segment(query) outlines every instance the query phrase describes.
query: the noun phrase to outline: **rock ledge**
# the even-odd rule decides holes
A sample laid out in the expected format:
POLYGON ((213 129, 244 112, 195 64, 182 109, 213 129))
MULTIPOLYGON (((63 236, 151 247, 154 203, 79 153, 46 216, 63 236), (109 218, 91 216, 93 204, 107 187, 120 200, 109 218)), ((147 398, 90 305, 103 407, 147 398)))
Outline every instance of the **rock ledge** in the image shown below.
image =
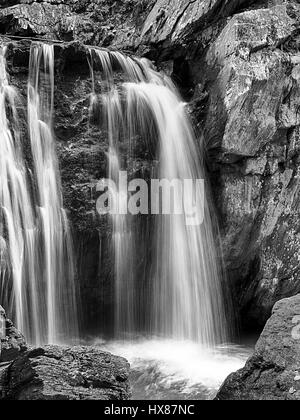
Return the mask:
POLYGON ((256 346, 255 353, 246 364, 245 368, 229 376, 221 388, 217 396, 216 400, 300 400, 300 295, 288 299, 282 300, 275 305, 272 316, 268 322, 256 346))

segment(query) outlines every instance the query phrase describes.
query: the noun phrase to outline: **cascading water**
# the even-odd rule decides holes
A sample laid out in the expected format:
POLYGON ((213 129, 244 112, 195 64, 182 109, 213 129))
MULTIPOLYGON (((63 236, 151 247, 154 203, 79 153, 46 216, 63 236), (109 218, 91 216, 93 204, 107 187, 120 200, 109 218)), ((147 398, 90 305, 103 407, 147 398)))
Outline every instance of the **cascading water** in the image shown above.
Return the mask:
POLYGON ((32 157, 25 161, 23 151, 27 145, 27 138, 24 128, 25 112, 19 112, 23 107, 23 102, 16 89, 10 85, 6 70, 5 48, 0 49, 0 216, 0 299, 17 326, 24 334, 29 342, 35 344, 66 342, 77 336, 77 309, 75 299, 72 242, 66 214, 62 208, 62 199, 54 137, 52 129, 54 85, 54 50, 52 46, 44 44, 32 44, 30 58, 28 90, 28 127, 32 157), (33 170, 29 173, 26 168, 30 166, 33 159, 33 170))
POLYGON ((52 125, 53 119, 54 95, 54 45, 42 44, 32 44, 30 54, 28 92, 28 122, 35 174, 37 181, 37 193, 38 213, 42 245, 41 257, 43 269, 44 288, 45 310, 42 314, 43 323, 47 334, 46 339, 48 343, 60 343, 66 336, 75 338, 77 327, 77 310, 75 296, 74 273, 72 244, 67 217, 63 208, 59 169, 55 147, 55 142, 52 125))
POLYGON ((135 297, 135 291, 133 262, 134 256, 133 249, 133 227, 131 223, 131 218, 127 214, 127 187, 123 187, 124 183, 119 183, 119 177, 120 171, 128 169, 121 160, 119 149, 121 143, 126 129, 126 122, 124 118, 122 107, 122 99, 119 91, 114 83, 113 61, 116 61, 126 72, 127 68, 132 78, 135 77, 135 67, 133 61, 128 67, 126 64, 126 57, 117 52, 111 52, 95 49, 90 49, 90 60, 93 82, 93 92, 92 97, 91 110, 97 101, 97 96, 95 93, 95 80, 93 68, 93 53, 97 57, 103 71, 102 83, 105 84, 101 97, 101 110, 108 134, 109 147, 108 158, 109 168, 108 172, 109 178, 118 186, 118 190, 113 192, 113 205, 115 208, 115 213, 112 217, 112 235, 114 259, 115 281, 115 334, 118 336, 128 332, 134 333, 135 317, 134 313, 135 297))
MULTIPOLYGON (((226 324, 222 298, 217 256, 212 230, 210 211, 201 184, 195 182, 194 189, 183 190, 188 203, 193 203, 197 197, 200 214, 195 215, 199 220, 193 220, 186 207, 183 214, 157 214, 154 242, 155 255, 153 265, 153 306, 151 320, 152 332, 177 339, 187 339, 210 345, 226 341, 226 324), (199 221, 204 215, 203 224, 199 221)), ((149 83, 131 84, 125 85, 130 118, 134 121, 138 114, 142 124, 141 128, 143 136, 147 135, 150 139, 157 135, 160 148, 158 178, 170 181, 177 180, 202 180, 204 176, 202 165, 196 146, 194 137, 182 103, 178 97, 175 90, 161 84, 154 84, 151 79, 149 83), (147 124, 149 112, 155 123, 154 130, 147 124)), ((174 188, 174 202, 177 206, 182 201, 181 190, 174 188)))
POLYGON ((10 84, 6 71, 6 48, 1 48, 0 53, 0 207, 1 216, 0 223, 0 250, 1 254, 0 265, 1 296, 10 313, 14 315, 17 324, 27 337, 35 336, 38 342, 40 338, 39 306, 37 300, 38 291, 37 287, 38 275, 36 263, 37 240, 34 214, 27 177, 27 173, 23 156, 18 108, 21 102, 17 92, 10 84), (9 287, 7 280, 9 278, 9 287))
MULTIPOLYGON (((115 287, 116 291, 115 311, 116 317, 116 331, 126 333, 142 333, 183 340, 193 340, 207 346, 226 341, 226 326, 216 248, 214 242, 210 212, 200 183, 196 183, 196 190, 189 189, 189 202, 193 202, 193 193, 199 198, 198 203, 203 210, 204 222, 200 225, 191 226, 190 214, 159 214, 155 215, 154 230, 152 234, 152 257, 151 268, 148 273, 148 295, 144 301, 140 303, 138 290, 143 287, 140 279, 134 270, 135 244, 140 238, 136 236, 131 215, 117 214, 112 217, 114 229, 113 235, 116 271, 115 287), (139 318, 142 310, 148 319, 141 326, 139 318), (128 271, 129 260, 131 265, 128 271)), ((103 106, 107 121, 107 127, 110 147, 109 160, 109 176, 115 181, 121 166, 121 155, 118 151, 119 142, 131 142, 137 137, 150 148, 157 143, 159 165, 154 165, 152 175, 159 179, 174 180, 203 180, 203 168, 193 133, 182 102, 171 80, 156 72, 147 60, 133 59, 119 53, 93 49, 94 53, 98 58, 102 72, 102 85, 106 84, 108 92, 102 93, 99 99, 103 106), (121 85, 114 81, 114 70, 123 72, 125 79, 121 85)), ((129 144, 124 169, 130 171, 129 163, 133 157, 131 153, 132 148, 129 144)), ((119 189, 115 199, 124 206, 124 197, 128 192, 119 189)), ((174 202, 179 201, 181 197, 174 195, 174 202)), ((97 98, 93 94, 92 109, 97 98)))

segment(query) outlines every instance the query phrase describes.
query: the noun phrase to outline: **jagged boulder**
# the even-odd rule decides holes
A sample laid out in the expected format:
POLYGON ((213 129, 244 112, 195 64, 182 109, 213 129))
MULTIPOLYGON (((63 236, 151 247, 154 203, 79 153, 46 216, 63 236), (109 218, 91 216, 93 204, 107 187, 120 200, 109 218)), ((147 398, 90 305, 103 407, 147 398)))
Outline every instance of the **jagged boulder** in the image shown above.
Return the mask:
POLYGON ((131 394, 129 382, 129 365, 126 360, 101 351, 97 348, 89 347, 75 347, 71 348, 54 346, 47 346, 43 348, 31 350, 18 357, 0 376, 0 391, 2 388, 2 400, 124 400, 129 399, 131 394))
MULTIPOLYGON (((183 0, 179 0, 175 2, 172 0, 157 0, 146 20, 141 35, 143 43, 157 44, 164 43, 164 48, 172 46, 178 46, 195 39, 196 34, 215 22, 229 16, 244 6, 250 6, 256 1, 242 0, 207 0, 203 1, 183 0)), ((184 45, 188 48, 190 46, 184 45)))
POLYGON ((278 302, 274 308, 272 316, 268 322, 256 346, 255 352, 244 368, 237 372, 230 375, 221 388, 217 396, 217 400, 300 400, 300 295, 278 302))
POLYGON ((15 360, 18 355, 23 352, 27 350, 27 347, 24 336, 15 328, 13 324, 6 316, 4 309, 0 305, 0 364, 9 362, 15 360))

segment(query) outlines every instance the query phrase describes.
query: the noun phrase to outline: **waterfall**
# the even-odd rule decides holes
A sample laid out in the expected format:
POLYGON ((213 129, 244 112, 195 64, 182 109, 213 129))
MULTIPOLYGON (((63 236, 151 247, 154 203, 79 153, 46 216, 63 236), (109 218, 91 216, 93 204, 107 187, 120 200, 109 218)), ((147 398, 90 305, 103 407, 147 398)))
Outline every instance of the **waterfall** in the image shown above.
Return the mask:
POLYGON ((68 221, 63 206, 58 163, 55 146, 55 140, 53 132, 54 86, 54 45, 42 44, 32 44, 30 54, 28 92, 28 124, 35 172, 37 183, 37 190, 36 199, 38 207, 38 214, 42 245, 42 253, 41 257, 43 269, 43 278, 45 282, 45 311, 44 315, 48 343, 58 343, 66 336, 71 337, 75 335, 77 326, 77 310, 75 298, 74 271, 72 244, 68 221))
MULTIPOLYGON (((213 233, 211 210, 208 200, 208 186, 203 187, 204 174, 201 145, 198 145, 183 103, 171 79, 156 71, 149 61, 114 52, 94 48, 87 51, 92 77, 90 114, 107 134, 108 178, 117 186, 112 191, 112 207, 116 210, 109 216, 112 229, 112 249, 114 261, 114 337, 119 338, 136 335, 157 336, 181 340, 189 340, 209 346, 226 341, 226 325, 219 260, 213 233), (151 214, 128 214, 128 201, 135 191, 128 192, 128 182, 141 176, 152 193, 156 184, 156 193, 149 201, 151 214), (162 180, 173 184, 169 199, 170 211, 162 212, 160 184, 162 180), (143 166, 137 153, 138 147, 147 153, 143 166), (176 211, 182 206, 183 212, 176 211)), ((27 95, 28 127, 29 139, 24 131, 24 116, 22 100, 10 83, 6 70, 5 49, 0 50, 0 216, 0 297, 16 320, 17 325, 32 343, 60 343, 77 335, 77 313, 72 240, 67 217, 64 208, 53 124, 54 112, 54 45, 33 42, 31 46, 27 95)))
POLYGON ((14 315, 18 327, 29 337, 35 334, 37 341, 41 338, 39 332, 39 308, 36 301, 38 275, 35 264, 36 258, 37 242, 35 223, 35 217, 31 199, 22 147, 20 125, 18 109, 21 101, 15 88, 10 85, 6 70, 6 48, 0 48, 0 207, 0 242, 1 250, 0 267, 1 295, 10 313, 14 315), (10 278, 10 286, 6 283, 6 278, 10 278))
POLYGON ((114 259, 115 297, 115 331, 116 337, 127 331, 135 332, 135 321, 134 310, 135 300, 134 296, 135 292, 133 260, 134 256, 133 248, 133 227, 130 216, 126 214, 127 212, 127 189, 122 187, 123 183, 119 184, 119 174, 121 170, 127 169, 126 162, 121 162, 119 147, 122 141, 126 127, 126 123, 123 115, 122 104, 122 99, 119 92, 114 83, 113 61, 115 60, 120 66, 124 70, 129 72, 131 77, 135 77, 135 67, 132 62, 128 67, 126 64, 126 57, 117 52, 111 52, 95 49, 90 49, 90 60, 93 82, 93 89, 91 107, 91 111, 97 100, 97 96, 95 92, 95 80, 93 68, 93 53, 96 56, 103 70, 103 76, 102 83, 105 84, 101 97, 101 111, 108 135, 109 150, 108 153, 108 175, 111 180, 115 182, 118 187, 118 191, 114 191, 113 204, 116 208, 116 212, 112 217, 112 236, 114 259))
MULTIPOLYGON (((151 322, 153 332, 178 339, 187 339, 207 344, 214 344, 222 342, 226 337, 226 331, 217 257, 212 231, 211 218, 204 192, 199 185, 196 186, 197 191, 189 190, 188 195, 196 194, 200 200, 198 204, 203 210, 204 221, 201 225, 190 223, 186 208, 184 214, 157 214, 153 246, 155 250, 152 275, 153 289, 153 306, 151 322)), ((139 112, 139 117, 143 122, 141 131, 151 137, 158 136, 159 148, 159 164, 158 175, 159 179, 176 180, 202 180, 204 175, 191 127, 185 113, 184 107, 175 91, 166 86, 151 83, 129 84, 125 86, 127 93, 127 106, 133 122, 139 112), (155 123, 155 132, 145 123, 150 112, 155 123)), ((174 190, 175 194, 174 200, 177 205, 181 198, 178 190, 174 190)))
POLYGON ((57 343, 66 342, 77 335, 77 311, 75 298, 74 272, 72 242, 67 217, 63 209, 59 172, 52 126, 53 114, 54 80, 54 50, 52 46, 44 44, 32 44, 30 55, 28 94, 28 124, 29 140, 24 125, 26 113, 22 98, 14 87, 10 85, 6 69, 6 48, 0 48, 0 239, 0 303, 4 305, 15 322, 17 327, 31 344, 57 343))
MULTIPOLYGON (((116 206, 116 214, 112 215, 113 233, 113 244, 115 256, 115 321, 117 336, 135 333, 194 341, 210 346, 226 341, 227 333, 218 256, 214 239, 211 214, 207 199, 200 183, 196 183, 196 189, 191 188, 187 191, 189 202, 193 202, 193 196, 198 197, 198 205, 202 209, 203 223, 192 223, 191 216, 186 207, 183 214, 160 214, 159 210, 155 216, 147 217, 146 225, 150 231, 146 237, 150 238, 148 256, 151 260, 150 265, 144 268, 145 278, 141 278, 137 270, 139 247, 142 247, 140 233, 136 227, 138 219, 123 212, 116 206)), ((108 175, 115 183, 119 170, 126 170, 130 173, 134 173, 134 144, 138 141, 150 150, 156 147, 156 155, 153 159, 151 177, 168 180, 202 180, 204 176, 202 157, 185 110, 185 106, 171 80, 164 75, 155 71, 147 60, 128 57, 118 52, 111 52, 94 49, 90 51, 90 63, 97 62, 101 74, 100 83, 100 93, 95 93, 95 71, 92 63, 91 67, 94 90, 92 94, 91 108, 93 112, 100 110, 101 116, 98 120, 105 121, 109 142, 109 168, 108 175), (127 146, 127 153, 120 152, 120 145, 127 146)), ((114 196, 116 201, 122 209, 127 206, 127 191, 119 187, 114 196)), ((178 204, 181 198, 175 190, 173 202, 178 204)))

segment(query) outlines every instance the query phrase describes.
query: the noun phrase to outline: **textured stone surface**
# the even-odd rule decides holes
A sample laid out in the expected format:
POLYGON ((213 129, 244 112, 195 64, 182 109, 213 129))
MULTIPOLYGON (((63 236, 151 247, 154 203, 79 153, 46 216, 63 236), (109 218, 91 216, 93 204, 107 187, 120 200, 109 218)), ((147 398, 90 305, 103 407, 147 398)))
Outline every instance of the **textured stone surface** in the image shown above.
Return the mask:
POLYGON ((22 334, 15 328, 13 324, 10 320, 6 318, 5 310, 0 306, 0 313, 1 319, 5 319, 5 330, 4 335, 0 337, 1 344, 0 349, 0 364, 8 362, 14 360, 20 353, 24 352, 27 348, 25 340, 22 334))
POLYGON ((129 374, 129 365, 126 360, 101 351, 97 348, 87 347, 76 347, 72 348, 52 346, 31 350, 18 357, 0 376, 0 391, 2 387, 2 400, 124 400, 130 398, 130 388, 128 380, 129 374))
POLYGON ((167 42, 171 43, 181 43, 188 35, 192 35, 196 27, 202 26, 201 30, 210 23, 215 20, 224 18, 243 6, 250 5, 256 2, 247 0, 214 0, 210 1, 184 0, 179 0, 175 2, 171 0, 158 0, 149 14, 145 22, 141 36, 153 43, 167 42))
POLYGON ((24 36, 38 36, 56 40, 70 41, 77 40, 91 45, 112 46, 119 48, 132 48, 139 35, 146 11, 154 4, 154 0, 125 0, 118 2, 111 0, 53 0, 43 1, 22 0, 13 2, 2 2, 2 11, 0 8, 0 32, 3 33, 24 36))
POLYGON ((216 399, 223 400, 300 400, 300 294, 298 296, 278 302, 274 308, 272 317, 268 322, 256 346, 255 353, 249 360, 243 369, 229 376, 221 388, 216 399))
MULTIPOLYGON (((223 152, 228 155, 247 156, 254 156, 268 143, 272 141, 278 129, 278 125, 276 120, 278 109, 281 105, 285 91, 289 86, 288 72, 291 58, 286 52, 280 50, 280 46, 293 32, 295 21, 288 15, 286 5, 264 10, 256 10, 247 12, 234 16, 225 27, 217 39, 211 46, 206 56, 206 61, 209 67, 215 70, 220 70, 215 81, 217 88, 213 90, 210 105, 211 119, 208 133, 210 141, 217 137, 223 129, 223 124, 215 124, 221 116, 226 128, 222 134, 222 141, 221 145, 223 152), (272 46, 272 50, 267 49, 272 46)), ((300 13, 300 7, 296 11, 300 13)))
POLYGON ((7 33, 13 32, 22 34, 23 33, 41 35, 48 35, 51 37, 55 37, 62 29, 67 33, 71 32, 74 25, 74 19, 71 14, 68 7, 64 4, 54 5, 45 2, 44 4, 37 3, 17 5, 0 10, 0 21, 7 25, 7 33))
POLYGON ((214 42, 210 46, 206 55, 204 72, 209 93, 205 123, 206 139, 212 155, 214 177, 218 178, 216 190, 221 192, 218 200, 223 230, 224 255, 228 271, 235 287, 244 322, 250 327, 256 324, 263 326, 277 300, 297 293, 300 289, 299 252, 300 238, 298 230, 299 210, 299 143, 298 97, 300 76, 298 38, 300 10, 299 5, 290 3, 264 9, 247 11, 232 17, 214 42))

